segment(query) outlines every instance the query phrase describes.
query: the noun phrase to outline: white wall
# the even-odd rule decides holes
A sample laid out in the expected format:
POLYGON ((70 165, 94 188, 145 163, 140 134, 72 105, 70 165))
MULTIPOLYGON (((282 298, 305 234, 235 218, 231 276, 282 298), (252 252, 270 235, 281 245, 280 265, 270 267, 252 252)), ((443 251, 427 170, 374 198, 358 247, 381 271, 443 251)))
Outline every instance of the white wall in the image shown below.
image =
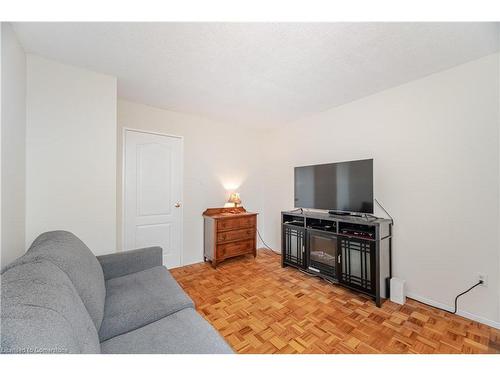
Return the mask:
POLYGON ((65 65, 28 54, 27 65, 27 123, 26 240, 27 246, 43 231, 62 229, 74 232, 97 254, 116 251, 116 78, 65 65))
POLYGON ((26 55, 10 25, 2 22, 1 29, 1 96, 2 100, 1 125, 1 199, 2 203, 1 218, 1 266, 5 265, 24 253, 25 249, 25 164, 26 100, 26 55))
POLYGON ((459 307, 462 314, 490 323, 500 321, 498 308, 499 268, 498 210, 499 200, 499 60, 495 54, 356 101, 298 121, 287 127, 269 134, 266 181, 266 200, 263 204, 266 224, 263 234, 274 247, 279 248, 280 210, 293 208, 293 166, 367 158, 374 158, 375 197, 381 201, 395 218, 393 259, 394 275, 406 279, 409 295, 421 300, 452 307, 455 295, 477 282, 479 272, 489 276, 489 287, 479 287, 460 299, 459 307))
MULTIPOLYGON (((222 207, 228 197, 228 192, 234 190, 240 193, 242 204, 247 210, 262 213, 262 193, 266 191, 263 183, 262 134, 256 131, 251 131, 228 125, 218 123, 195 116, 160 109, 119 99, 118 104, 118 184, 117 216, 119 225, 118 241, 121 245, 121 199, 122 131, 123 127, 152 131, 184 137, 183 225, 183 263, 188 264, 203 261, 203 227, 202 212, 208 207, 222 207)), ((264 219, 261 214, 258 218, 259 229, 263 227, 264 219)))

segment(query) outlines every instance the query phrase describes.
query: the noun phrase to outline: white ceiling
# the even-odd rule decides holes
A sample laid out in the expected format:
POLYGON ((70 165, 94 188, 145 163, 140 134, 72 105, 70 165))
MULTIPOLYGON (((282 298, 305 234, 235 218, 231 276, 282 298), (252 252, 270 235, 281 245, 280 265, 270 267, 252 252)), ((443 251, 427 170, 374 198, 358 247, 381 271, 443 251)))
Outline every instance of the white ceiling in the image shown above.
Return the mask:
POLYGON ((167 109, 201 115, 215 120, 256 127, 278 126, 315 112, 321 111, 483 56, 499 50, 497 23, 13 23, 14 28, 26 51, 66 63, 117 76, 119 97, 167 109))

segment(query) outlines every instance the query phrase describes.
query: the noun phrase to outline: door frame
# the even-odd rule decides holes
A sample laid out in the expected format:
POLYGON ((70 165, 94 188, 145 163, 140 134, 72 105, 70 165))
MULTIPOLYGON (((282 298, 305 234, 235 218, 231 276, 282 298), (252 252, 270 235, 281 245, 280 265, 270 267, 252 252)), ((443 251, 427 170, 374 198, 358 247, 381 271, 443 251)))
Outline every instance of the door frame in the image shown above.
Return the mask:
MULTIPOLYGON (((126 232, 125 223, 126 212, 125 195, 125 182, 126 160, 125 156, 126 154, 126 136, 127 132, 132 132, 143 133, 180 139, 181 143, 180 148, 181 148, 180 163, 181 195, 180 199, 182 203, 180 209, 180 266, 184 266, 183 251, 184 250, 183 243, 183 216, 184 201, 183 197, 184 191, 184 180, 183 182, 184 174, 184 136, 170 134, 128 127, 122 127, 122 174, 121 179, 122 187, 121 191, 122 197, 121 201, 122 201, 121 223, 122 231, 121 235, 122 245, 122 251, 125 251, 125 236, 126 232)), ((163 254, 162 256, 162 265, 163 263, 163 254)))

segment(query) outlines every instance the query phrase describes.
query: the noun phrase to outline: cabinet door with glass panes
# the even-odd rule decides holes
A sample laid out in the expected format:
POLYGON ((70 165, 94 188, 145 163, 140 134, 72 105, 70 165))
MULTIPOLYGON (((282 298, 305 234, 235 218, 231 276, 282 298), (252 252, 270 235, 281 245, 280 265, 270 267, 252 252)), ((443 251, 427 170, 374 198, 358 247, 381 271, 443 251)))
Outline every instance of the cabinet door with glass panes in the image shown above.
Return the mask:
POLYGON ((339 272, 338 270, 340 284, 341 283, 364 292, 375 293, 375 243, 372 241, 339 236, 338 241, 339 250, 338 262, 339 272))
POLYGON ((293 265, 301 267, 305 267, 305 228, 293 225, 283 224, 282 237, 282 243, 283 265, 293 265))

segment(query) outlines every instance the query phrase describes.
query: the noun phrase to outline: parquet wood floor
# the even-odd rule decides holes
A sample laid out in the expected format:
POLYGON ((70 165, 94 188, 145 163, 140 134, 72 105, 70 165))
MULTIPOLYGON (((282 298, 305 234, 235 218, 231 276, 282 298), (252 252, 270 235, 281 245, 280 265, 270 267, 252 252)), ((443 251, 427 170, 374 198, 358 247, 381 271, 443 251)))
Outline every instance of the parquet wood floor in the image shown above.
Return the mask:
POLYGON ((500 353, 500 330, 410 300, 403 306, 387 301, 378 309, 368 297, 304 274, 293 268, 281 268, 279 255, 267 250, 259 250, 257 258, 245 256, 222 262, 215 271, 208 263, 200 263, 171 270, 173 275, 195 302, 197 310, 220 332, 238 353, 500 353))

